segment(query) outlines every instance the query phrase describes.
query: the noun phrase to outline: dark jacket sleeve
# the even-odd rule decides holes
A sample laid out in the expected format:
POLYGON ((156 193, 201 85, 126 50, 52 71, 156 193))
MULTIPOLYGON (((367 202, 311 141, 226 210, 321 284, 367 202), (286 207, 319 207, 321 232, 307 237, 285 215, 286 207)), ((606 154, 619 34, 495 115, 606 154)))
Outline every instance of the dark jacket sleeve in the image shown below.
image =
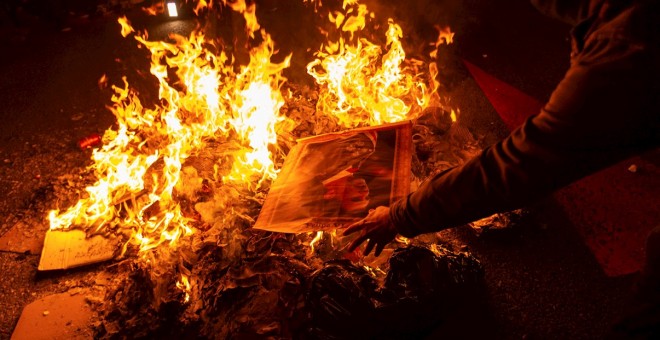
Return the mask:
POLYGON ((622 30, 601 31, 588 39, 583 50, 572 61, 572 65, 541 112, 530 118, 506 139, 484 150, 480 155, 461 166, 441 173, 423 183, 415 192, 391 206, 390 215, 393 223, 402 235, 409 237, 467 223, 494 213, 518 208, 578 179, 632 155, 658 146, 660 80, 658 45, 657 38, 649 43, 621 38, 622 30))

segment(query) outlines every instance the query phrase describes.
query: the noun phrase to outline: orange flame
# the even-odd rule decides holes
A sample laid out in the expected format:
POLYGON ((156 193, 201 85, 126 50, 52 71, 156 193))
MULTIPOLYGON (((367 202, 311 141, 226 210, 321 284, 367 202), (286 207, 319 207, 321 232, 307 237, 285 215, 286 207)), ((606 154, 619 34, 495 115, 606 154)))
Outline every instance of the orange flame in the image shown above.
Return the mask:
POLYGON ((337 42, 329 41, 316 53, 317 58, 307 65, 308 73, 314 77, 321 88, 316 110, 336 117, 340 125, 350 128, 360 126, 395 122, 413 118, 432 102, 436 86, 429 88, 425 79, 406 64, 405 53, 400 40, 403 34, 400 26, 389 18, 385 49, 363 38, 355 38, 355 34, 363 29, 367 20, 374 17, 364 5, 359 4, 355 1, 344 0, 345 13, 331 13, 329 19, 340 31, 349 33, 347 37, 341 35, 337 42))
POLYGON ((317 231, 315 237, 310 241, 309 245, 311 249, 311 253, 314 253, 315 251, 315 245, 322 239, 324 232, 322 231, 317 231))
POLYGON ((443 28, 437 25, 434 27, 438 30, 439 34, 437 39, 435 43, 431 44, 436 48, 430 54, 431 58, 436 59, 437 57, 437 49, 440 45, 445 44, 449 44, 453 43, 453 41, 454 33, 452 32, 451 31, 449 27, 445 27, 443 28))
POLYGON ((156 16, 157 15, 164 13, 165 9, 164 3, 159 1, 152 4, 151 6, 147 7, 142 7, 142 11, 148 15, 156 16))
POLYGON ((99 79, 97 83, 100 89, 106 88, 107 86, 108 79, 106 75, 104 73, 100 79, 99 79))
MULTIPOLYGON (((62 213, 55 209, 49 213, 50 229, 63 229, 78 227, 99 231, 108 226, 118 226, 132 231, 130 241, 144 251, 165 243, 173 245, 178 238, 192 233, 191 220, 183 215, 176 197, 182 191, 181 172, 186 159, 200 151, 209 139, 220 140, 238 146, 230 170, 222 175, 224 181, 244 185, 274 178, 277 174, 268 148, 277 142, 276 125, 285 120, 278 112, 284 101, 279 89, 285 80, 280 72, 289 65, 290 56, 280 63, 270 63, 274 50, 274 43, 266 33, 262 32, 263 42, 251 51, 249 64, 236 72, 224 51, 217 55, 206 49, 210 44, 200 32, 193 32, 189 38, 171 34, 172 43, 147 40, 146 35, 135 34, 134 38, 151 52, 151 74, 158 80, 160 104, 154 108, 144 107, 125 79, 123 87, 114 86, 113 104, 110 108, 117 118, 117 128, 107 130, 103 137, 104 145, 93 153, 93 169, 98 181, 85 189, 89 195, 62 213), (178 79, 177 87, 173 87, 172 70, 178 79)), ((122 35, 127 36, 135 32, 124 16, 118 20, 122 28, 122 35)), ((246 7, 245 13, 254 14, 254 7, 246 7)))
POLYGON ((118 21, 121 26, 121 34, 123 37, 127 37, 131 33, 135 32, 133 28, 129 23, 127 18, 124 16, 118 19, 118 21))
POLYGON ((410 244, 410 240, 404 236, 398 235, 395 237, 395 241, 401 243, 408 245, 410 244))
MULTIPOLYGON (((123 37, 131 36, 152 54, 150 72, 158 82, 159 105, 145 108, 125 77, 122 86, 112 86, 114 93, 110 109, 117 118, 116 128, 108 129, 103 136, 104 144, 93 152, 95 183, 86 188, 87 195, 65 211, 49 211, 50 229, 65 229, 77 227, 100 232, 112 228, 130 232, 130 243, 145 251, 164 243, 176 246, 178 238, 194 233, 193 220, 185 216, 179 203, 179 197, 185 194, 182 172, 187 159, 199 153, 211 139, 228 146, 226 164, 214 164, 214 178, 219 182, 256 189, 265 181, 277 177, 277 171, 270 151, 276 145, 278 130, 294 127, 279 112, 284 103, 281 88, 285 81, 282 71, 290 65, 290 54, 280 63, 271 62, 276 46, 257 21, 254 1, 249 5, 243 0, 231 1, 223 0, 223 4, 242 14, 250 37, 260 34, 260 44, 251 49, 248 65, 231 65, 233 58, 198 31, 187 37, 172 34, 169 42, 148 40, 146 33, 137 33, 125 17, 118 19, 123 37)), ((401 41, 403 34, 400 26, 390 19, 385 34, 386 41, 383 47, 359 35, 376 16, 356 0, 344 0, 342 12, 329 13, 329 19, 338 32, 338 39, 329 39, 316 54, 316 59, 306 66, 321 88, 317 105, 317 111, 334 116, 343 127, 375 125, 413 118, 436 99, 438 84, 431 80, 431 86, 414 63, 407 60, 401 41)), ((453 33, 443 28, 436 44, 452 42, 453 33)), ((212 6, 212 1, 197 2, 196 11, 212 6)), ((318 232, 310 245, 311 250, 324 234, 318 232)), ((431 79, 435 78, 438 70, 430 63, 431 79)), ((98 84, 105 84, 108 80, 104 75, 98 84)), ((187 286, 183 277, 180 284, 187 286)))
POLYGON ((223 0, 223 3, 228 6, 233 10, 242 14, 246 21, 246 29, 250 37, 254 37, 254 34, 260 27, 256 17, 256 3, 253 2, 249 5, 246 4, 244 0, 239 0, 233 1, 223 0))
POLYGON ((189 302, 190 298, 191 283, 190 282, 188 276, 187 276, 183 274, 182 273, 180 278, 176 283, 177 288, 184 292, 184 303, 185 303, 189 302))

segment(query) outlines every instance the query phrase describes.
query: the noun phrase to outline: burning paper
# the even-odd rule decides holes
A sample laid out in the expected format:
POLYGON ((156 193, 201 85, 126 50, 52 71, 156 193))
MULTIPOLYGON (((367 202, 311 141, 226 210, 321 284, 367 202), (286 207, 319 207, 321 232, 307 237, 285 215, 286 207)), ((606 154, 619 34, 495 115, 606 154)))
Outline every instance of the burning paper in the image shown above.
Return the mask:
POLYGON ((407 194, 409 190, 412 147, 411 126, 410 122, 405 122, 374 127, 356 129, 341 133, 323 135, 300 140, 287 156, 281 172, 273 184, 254 228, 279 232, 296 233, 335 229, 366 216, 369 210, 382 205, 386 206, 407 194))

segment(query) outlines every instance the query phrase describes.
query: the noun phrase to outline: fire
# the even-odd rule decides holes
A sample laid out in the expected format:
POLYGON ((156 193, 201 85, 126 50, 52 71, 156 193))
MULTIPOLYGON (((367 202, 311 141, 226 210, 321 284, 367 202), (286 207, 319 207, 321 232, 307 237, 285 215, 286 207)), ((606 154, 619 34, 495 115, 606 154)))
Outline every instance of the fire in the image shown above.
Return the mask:
POLYGON ((254 37, 254 34, 260 27, 256 17, 256 3, 252 2, 250 5, 247 5, 244 0, 235 1, 231 1, 223 0, 223 3, 228 6, 235 11, 243 14, 244 18, 246 22, 246 29, 250 37, 254 37))
POLYGON ((412 119, 435 99, 437 84, 428 85, 429 81, 416 71, 414 66, 406 61, 406 56, 401 41, 403 35, 401 27, 389 18, 385 46, 382 47, 358 35, 365 27, 367 21, 374 18, 374 14, 363 5, 354 0, 345 0, 343 4, 346 13, 337 12, 329 14, 329 19, 341 33, 337 42, 330 40, 316 53, 317 58, 307 65, 308 73, 313 76, 321 87, 321 91, 317 106, 318 111, 335 116, 341 125, 349 128, 367 125, 375 125, 412 119))
POLYGON ((361 266, 373 277, 383 277, 387 275, 387 272, 386 272, 382 269, 378 267, 374 267, 366 265, 361 266))
MULTIPOLYGON (((181 173, 186 160, 197 153, 212 139, 226 144, 234 151, 229 159, 232 163, 219 165, 221 180, 225 183, 253 188, 264 180, 274 178, 277 173, 268 148, 277 143, 277 125, 286 119, 278 114, 284 102, 280 89, 284 81, 280 72, 289 65, 290 56, 280 63, 270 62, 275 49, 269 35, 261 31, 262 42, 251 50, 249 64, 236 69, 224 51, 216 55, 208 49, 213 43, 205 40, 203 33, 194 32, 188 37, 170 35, 172 42, 149 41, 145 34, 136 33, 126 18, 119 18, 123 36, 131 36, 151 53, 151 73, 158 81, 159 104, 152 108, 145 107, 125 79, 123 87, 113 86, 115 92, 110 109, 117 118, 117 127, 106 131, 103 137, 103 146, 93 152, 93 170, 98 181, 86 189, 88 195, 64 212, 54 210, 49 213, 50 229, 64 229, 79 227, 98 232, 117 227, 129 233, 131 243, 145 251, 166 243, 174 246, 180 237, 193 233, 194 220, 184 215, 177 198, 185 193, 181 173), (173 70, 177 79, 171 79, 173 70)), ((254 6, 246 6, 241 2, 234 2, 235 9, 243 11, 246 18, 254 18, 254 6)), ((252 32, 259 27, 256 21, 247 25, 252 32)))
MULTIPOLYGON (((51 230, 81 228, 90 232, 123 234, 127 238, 124 251, 132 244, 142 253, 164 244, 176 248, 178 239, 194 234, 197 221, 179 204, 184 198, 194 202, 189 185, 201 187, 201 182, 186 183, 186 161, 198 154, 212 141, 223 146, 223 158, 214 165, 213 179, 221 186, 235 186, 255 191, 278 174, 272 152, 277 149, 278 135, 288 134, 295 124, 279 112, 285 101, 281 89, 286 80, 281 74, 290 64, 290 55, 278 63, 270 61, 276 52, 275 43, 257 22, 255 2, 223 0, 223 4, 244 15, 248 35, 256 45, 251 48, 248 65, 233 65, 233 56, 226 53, 224 47, 206 39, 202 32, 196 31, 187 37, 172 34, 169 41, 150 41, 145 33, 137 32, 125 17, 119 18, 122 36, 131 37, 151 54, 150 74, 158 81, 158 104, 144 105, 125 77, 121 86, 111 85, 114 92, 110 109, 116 117, 116 126, 107 130, 102 137, 103 145, 93 151, 91 168, 96 180, 77 203, 63 211, 51 210, 48 215, 51 230)), ((429 64, 430 80, 419 69, 420 63, 408 62, 401 41, 403 34, 401 27, 388 19, 384 46, 367 40, 362 34, 375 15, 356 0, 344 0, 342 12, 329 13, 329 19, 338 31, 338 39, 329 38, 306 68, 321 87, 316 111, 335 117, 340 125, 347 128, 401 121, 413 118, 437 99, 436 66, 429 64)), ((183 273, 176 285, 185 292, 186 301, 190 299, 191 280, 183 273)), ((441 32, 438 42, 449 43, 453 35, 447 30, 441 32)), ((212 7, 213 1, 198 1, 195 12, 212 7)), ((324 232, 318 232, 310 244, 311 250, 324 237, 324 232)), ((105 74, 99 81, 99 87, 110 83, 105 74)), ((334 247, 336 230, 328 235, 334 247)), ((315 1, 315 10, 322 4, 315 1)), ((226 196, 227 203, 234 198, 226 196)))
POLYGON ((278 123, 282 123, 287 119, 278 113, 284 102, 280 87, 284 80, 280 75, 283 70, 290 65, 290 55, 282 63, 276 64, 269 63, 274 50, 274 44, 268 35, 261 33, 267 38, 260 48, 253 50, 252 57, 248 66, 244 68, 234 81, 238 89, 230 98, 229 104, 235 114, 230 122, 241 138, 249 144, 248 148, 239 156, 231 173, 226 178, 232 181, 238 181, 245 183, 252 179, 249 175, 256 169, 258 173, 263 174, 262 179, 273 179, 278 174, 274 167, 268 147, 276 144, 278 123))
POLYGON ((163 2, 155 2, 149 7, 142 7, 142 9, 146 14, 151 15, 158 15, 164 12, 165 11, 165 7, 163 2))
POLYGON ((397 235, 395 239, 396 242, 401 243, 407 245, 411 244, 410 243, 410 240, 407 238, 403 236, 399 235, 397 235))
POLYGON ((134 30, 132 26, 128 23, 128 19, 125 17, 120 17, 118 20, 121 26, 121 34, 123 37, 127 37, 130 34, 134 32, 134 30))
MULTIPOLYGON (((420 63, 415 64, 406 60, 406 55, 401 42, 403 35, 402 29, 392 19, 388 19, 388 28, 385 33, 386 41, 384 48, 361 36, 367 22, 375 17, 374 13, 369 11, 365 5, 359 4, 357 0, 344 0, 343 5, 344 13, 336 12, 328 14, 329 20, 340 33, 338 40, 332 40, 327 32, 328 41, 316 53, 317 58, 307 65, 307 72, 314 77, 320 88, 317 111, 333 116, 341 126, 348 128, 396 122, 414 118, 431 104, 437 104, 439 97, 437 90, 440 85, 436 79, 438 72, 437 65, 433 62, 428 65, 428 79, 417 70, 420 63)), ((439 31, 438 39, 434 44, 436 48, 442 44, 453 43, 453 34, 448 27, 442 28, 437 27, 439 31)), ((313 249, 321 234, 317 234, 310 244, 313 249)), ((451 119, 455 122, 457 118, 455 112, 451 109, 451 119)), ((437 52, 433 51, 430 56, 432 60, 437 60, 437 52)), ((400 242, 408 243, 407 239, 401 238, 400 242)))
POLYGON ((107 87, 107 83, 108 79, 106 75, 104 73, 100 79, 99 79, 97 83, 100 89, 101 88, 105 88, 107 87))
POLYGON ((321 240, 324 234, 324 232, 322 231, 317 231, 315 237, 310 241, 309 245, 311 250, 311 253, 314 253, 315 249, 315 245, 321 240))
POLYGON ((187 275, 181 274, 180 280, 176 282, 176 286, 183 292, 184 292, 184 303, 185 303, 189 302, 190 298, 190 296, 191 284, 187 275))
POLYGON ((438 31, 439 32, 438 37, 435 43, 433 44, 436 48, 430 55, 433 59, 437 58, 437 49, 440 45, 445 44, 449 44, 453 43, 453 40, 454 34, 449 27, 444 27, 444 28, 436 25, 435 27, 438 31))

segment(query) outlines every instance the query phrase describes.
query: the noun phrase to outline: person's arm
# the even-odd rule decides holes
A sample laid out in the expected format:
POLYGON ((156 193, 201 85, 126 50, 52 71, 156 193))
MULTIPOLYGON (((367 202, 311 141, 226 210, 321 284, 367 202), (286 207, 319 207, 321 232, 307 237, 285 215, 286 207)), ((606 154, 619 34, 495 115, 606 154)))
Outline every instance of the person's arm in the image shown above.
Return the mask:
POLYGON ((580 178, 641 151, 658 146, 659 89, 658 52, 649 52, 645 45, 614 39, 592 39, 586 44, 540 114, 530 118, 506 139, 486 149, 476 158, 459 167, 446 171, 425 182, 418 190, 391 206, 390 218, 399 233, 408 237, 464 224, 494 213, 518 208, 580 178))

